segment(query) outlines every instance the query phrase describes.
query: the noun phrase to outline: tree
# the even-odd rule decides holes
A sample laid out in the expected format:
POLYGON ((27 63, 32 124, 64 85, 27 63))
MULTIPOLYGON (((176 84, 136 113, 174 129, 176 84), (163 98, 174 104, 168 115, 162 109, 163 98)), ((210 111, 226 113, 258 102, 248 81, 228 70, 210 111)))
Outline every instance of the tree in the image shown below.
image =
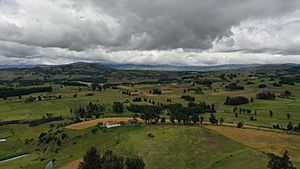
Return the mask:
POLYGON ((218 120, 216 118, 215 114, 211 113, 210 116, 209 120, 211 124, 218 124, 218 120))
POLYGON ((222 125, 224 122, 224 118, 222 116, 220 119, 220 124, 222 125))
POLYGON ((96 91, 96 90, 99 85, 97 82, 95 82, 91 84, 92 91, 96 91))
POLYGON ((256 96, 257 99, 270 100, 274 100, 275 98, 275 94, 274 94, 270 92, 261 92, 263 93, 258 93, 256 96))
POLYGON ((258 87, 261 88, 266 88, 268 86, 265 84, 259 84, 258 87))
POLYGON ((270 159, 271 158, 268 164, 268 168, 271 169, 295 169, 297 168, 293 166, 292 162, 289 161, 289 158, 288 153, 286 150, 284 154, 282 157, 277 156, 273 154, 269 154, 270 159))
POLYGON ((180 97, 183 99, 189 101, 195 101, 195 97, 187 95, 184 95, 180 97))
POLYGON ((133 158, 131 158, 127 159, 126 164, 128 169, 144 169, 145 165, 145 164, 142 159, 143 158, 137 157, 133 158))
POLYGON ((249 103, 249 99, 245 97, 241 96, 236 96, 238 97, 227 97, 224 103, 224 105, 236 105, 247 104, 249 103))
POLYGON ((96 148, 92 147, 87 151, 87 152, 83 158, 83 162, 81 162, 78 168, 79 169, 100 169, 102 168, 100 156, 98 153, 96 148))
POLYGON ((269 114, 270 115, 268 116, 273 117, 273 113, 270 109, 269 114))
POLYGON ((200 118, 200 123, 202 124, 204 121, 204 117, 202 115, 200 118))
POLYGON ((118 156, 114 154, 111 150, 107 150, 103 153, 99 153, 96 148, 91 147, 93 148, 89 149, 86 154, 83 158, 83 162, 81 162, 78 168, 79 169, 144 169, 145 165, 142 159, 138 157, 130 158, 123 156, 118 156))
POLYGON ((202 88, 198 87, 195 89, 195 93, 198 94, 203 94, 202 88))
POLYGON ((287 130, 291 131, 292 130, 294 129, 291 121, 290 120, 287 126, 287 130))
POLYGON ((195 124, 200 121, 199 117, 197 116, 199 115, 193 114, 191 119, 193 122, 195 124))
POLYGON ((243 127, 243 123, 241 122, 240 121, 237 125, 237 128, 242 128, 243 127))
POLYGON ((166 119, 163 115, 163 117, 161 117, 161 123, 164 124, 166 123, 166 119))
POLYGON ((287 118, 290 119, 291 118, 291 114, 289 113, 287 113, 287 118))
POLYGON ((170 116, 170 121, 173 125, 175 122, 175 117, 174 116, 170 116))
POLYGON ((151 94, 155 94, 159 95, 162 94, 161 90, 157 88, 156 88, 151 91, 150 92, 151 94))
POLYGON ((239 90, 244 90, 244 87, 242 86, 238 86, 237 83, 232 83, 227 86, 225 86, 225 89, 230 91, 239 90))
POLYGON ((124 105, 122 103, 118 102, 114 102, 113 105, 113 110, 115 113, 122 114, 124 111, 124 105))
POLYGON ((284 92, 279 95, 284 98, 288 98, 292 96, 292 94, 289 90, 285 90, 284 92))

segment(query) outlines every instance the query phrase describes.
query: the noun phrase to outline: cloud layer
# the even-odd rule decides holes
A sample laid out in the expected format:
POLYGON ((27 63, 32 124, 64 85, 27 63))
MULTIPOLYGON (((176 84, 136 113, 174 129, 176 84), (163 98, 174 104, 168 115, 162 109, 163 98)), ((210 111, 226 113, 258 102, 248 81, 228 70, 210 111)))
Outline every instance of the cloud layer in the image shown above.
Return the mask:
POLYGON ((296 0, 270 0, 266 1, 256 0, 248 0, 244 1, 236 0, 221 1, 217 0, 189 0, 185 1, 179 0, 154 0, 150 2, 145 0, 88 0, 84 1, 68 0, 33 0, 29 1, 19 0, 0 0, 0 64, 58 64, 79 61, 96 61, 114 63, 159 64, 194 65, 228 64, 237 63, 281 63, 286 62, 300 63, 300 6, 300 2, 296 0))

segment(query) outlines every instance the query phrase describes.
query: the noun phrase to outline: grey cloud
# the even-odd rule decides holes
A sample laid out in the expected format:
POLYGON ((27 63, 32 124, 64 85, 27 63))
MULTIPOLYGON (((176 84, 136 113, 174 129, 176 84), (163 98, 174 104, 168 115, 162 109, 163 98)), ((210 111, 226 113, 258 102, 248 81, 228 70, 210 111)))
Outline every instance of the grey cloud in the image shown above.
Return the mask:
MULTIPOLYGON (((26 5, 26 2, 19 0, 16 16, 23 22, 14 25, 11 23, 2 22, 0 26, 0 39, 4 40, 45 47, 53 47, 68 48, 74 50, 83 50, 99 46, 103 46, 115 50, 129 50, 133 49, 142 50, 186 48, 207 49, 211 47, 214 39, 219 38, 230 33, 230 27, 249 17, 272 17, 293 11, 298 8, 298 0, 292 0, 287 1, 279 0, 270 0, 266 1, 256 0, 249 0, 245 1, 235 0, 224 1, 216 0, 190 0, 186 1, 178 0, 154 0, 150 2, 147 0, 106 0, 81 2, 75 1, 47 1, 43 2, 35 1, 36 5, 26 5), (25 14, 21 14, 25 9, 25 14), (134 43, 137 39, 139 43, 134 43)), ((9 1, 5 0, 2 3, 9 1)))
POLYGON ((200 65, 217 64, 255 62, 273 62, 285 60, 289 62, 299 62, 300 46, 299 22, 300 10, 300 0, 269 0, 265 1, 259 0, 188 0, 184 1, 180 0, 90 0, 83 1, 71 0, 34 0, 30 1, 20 0, 1 0, 0 5, 0 55, 3 63, 8 61, 19 62, 23 61, 37 63, 55 64, 60 63, 67 63, 75 61, 97 61, 113 63, 136 63, 155 64, 200 65))

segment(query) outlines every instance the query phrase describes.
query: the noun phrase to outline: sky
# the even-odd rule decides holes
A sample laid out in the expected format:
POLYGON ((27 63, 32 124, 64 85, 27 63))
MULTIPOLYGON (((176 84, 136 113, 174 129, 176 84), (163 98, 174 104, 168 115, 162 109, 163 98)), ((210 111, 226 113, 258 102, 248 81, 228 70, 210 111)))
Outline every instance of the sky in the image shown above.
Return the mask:
POLYGON ((0 65, 37 64, 64 64, 81 61, 120 64, 159 64, 182 65, 210 65, 233 64, 262 64, 285 63, 300 63, 300 0, 157 0, 23 0, 0 0, 0 65))

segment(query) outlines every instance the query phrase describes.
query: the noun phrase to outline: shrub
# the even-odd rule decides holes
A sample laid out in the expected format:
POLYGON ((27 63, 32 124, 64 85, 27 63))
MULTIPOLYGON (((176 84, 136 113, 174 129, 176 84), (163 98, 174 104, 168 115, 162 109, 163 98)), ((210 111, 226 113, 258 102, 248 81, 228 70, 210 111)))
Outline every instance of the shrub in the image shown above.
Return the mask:
POLYGON ((242 86, 238 86, 237 83, 232 83, 227 86, 225 86, 225 89, 230 91, 239 90, 244 90, 244 87, 242 86))
POLYGON ((265 84, 259 84, 258 87, 261 88, 266 88, 267 85, 265 84))
POLYGON ((215 115, 216 114, 211 113, 210 116, 209 120, 211 124, 218 124, 218 121, 215 115))
POLYGON ((184 95, 180 97, 183 99, 189 101, 195 101, 195 98, 192 96, 184 95))
POLYGON ((146 135, 150 138, 154 138, 156 136, 152 133, 149 133, 146 135))
POLYGON ((158 94, 158 95, 162 94, 161 90, 157 88, 154 89, 149 92, 152 94, 158 94))
POLYGON ((283 85, 281 84, 276 82, 272 84, 274 87, 281 87, 283 85))
POLYGON ((118 102, 114 102, 113 105, 113 111, 116 113, 120 114, 124 112, 124 105, 122 103, 118 102))
POLYGON ((277 156, 273 154, 268 154, 271 159, 270 160, 268 164, 268 168, 273 169, 295 169, 297 168, 293 166, 292 162, 289 161, 289 158, 287 150, 282 157, 277 156))
POLYGON ((274 94, 270 92, 261 92, 263 93, 258 93, 256 96, 257 99, 270 100, 274 100, 275 98, 275 94, 274 94))
POLYGON ((237 125, 237 128, 242 128, 243 127, 243 123, 241 122, 240 121, 237 125))
POLYGON ((294 129, 291 121, 290 120, 287 126, 287 130, 291 131, 292 130, 294 129))
POLYGON ((247 104, 249 103, 249 99, 245 97, 241 96, 237 96, 239 97, 227 97, 224 103, 226 105, 238 105, 247 104))

